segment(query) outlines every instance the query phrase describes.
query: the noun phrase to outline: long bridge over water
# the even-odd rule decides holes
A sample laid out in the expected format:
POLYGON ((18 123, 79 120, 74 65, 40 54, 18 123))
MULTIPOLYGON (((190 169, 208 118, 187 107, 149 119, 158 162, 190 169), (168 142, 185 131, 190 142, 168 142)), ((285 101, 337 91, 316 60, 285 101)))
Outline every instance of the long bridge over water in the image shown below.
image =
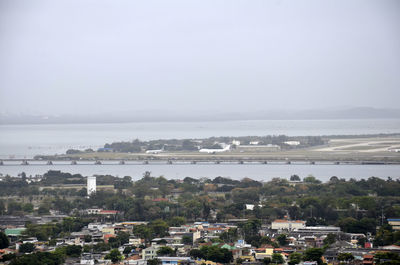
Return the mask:
POLYGON ((265 164, 263 165, 272 164, 278 164, 280 165, 285 164, 289 165, 293 164, 298 165, 396 165, 400 164, 396 162, 374 161, 325 161, 303 160, 265 160, 246 158, 248 159, 202 159, 198 160, 178 159, 163 159, 141 160, 48 160, 26 159, 6 159, 0 160, 0 166, 38 166, 49 165, 47 166, 56 165, 77 165, 75 166, 84 165, 125 165, 162 164, 167 164, 171 165, 176 164, 201 164, 205 165, 210 164, 243 164, 250 165, 265 164))

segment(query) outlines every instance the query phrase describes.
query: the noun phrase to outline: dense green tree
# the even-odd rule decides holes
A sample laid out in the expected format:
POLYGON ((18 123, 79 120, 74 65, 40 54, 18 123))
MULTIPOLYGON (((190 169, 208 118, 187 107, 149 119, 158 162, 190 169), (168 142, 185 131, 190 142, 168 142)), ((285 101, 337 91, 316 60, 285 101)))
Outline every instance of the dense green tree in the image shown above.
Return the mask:
POLYGON ((160 256, 174 256, 175 252, 171 247, 165 246, 160 247, 157 251, 157 255, 160 256))
POLYGON ((210 247, 207 252, 207 260, 209 260, 222 263, 229 263, 233 260, 233 256, 231 252, 228 250, 224 248, 220 248, 213 246, 215 247, 210 247))
POLYGON ((124 248, 123 253, 125 255, 127 255, 131 253, 134 248, 135 247, 128 246, 124 248))
MULTIPOLYGON (((327 183, 305 182, 295 186, 289 185, 288 181, 277 178, 265 183, 248 179, 234 180, 220 177, 202 181, 186 177, 182 183, 160 177, 152 177, 150 173, 146 173, 143 178, 132 183, 129 178, 120 179, 112 176, 98 176, 98 184, 121 185, 121 189, 115 193, 100 191, 88 199, 85 192, 79 195, 79 191, 62 189, 40 189, 37 187, 64 184, 83 184, 86 180, 80 175, 74 175, 57 171, 49 171, 42 182, 29 184, 7 176, 0 184, 0 195, 9 194, 24 196, 24 201, 29 197, 39 195, 34 199, 43 198, 40 203, 46 208, 67 213, 74 209, 81 210, 96 206, 105 209, 119 210, 121 214, 114 218, 121 220, 167 220, 167 226, 159 225, 154 221, 146 226, 134 229, 134 233, 149 242, 150 239, 167 234, 168 226, 179 226, 186 222, 182 215, 191 220, 206 220, 210 215, 211 210, 217 210, 217 221, 235 218, 259 219, 268 222, 281 218, 288 214, 290 218, 306 220, 308 225, 339 225, 345 232, 364 233, 376 233, 377 217, 382 211, 387 218, 400 216, 400 212, 398 191, 400 187, 400 182, 389 178, 385 180, 377 178, 354 180, 333 179, 327 183), (182 192, 176 203, 144 200, 144 196, 155 197, 166 197, 173 190, 178 190, 182 192), (253 211, 245 210, 244 203, 260 204, 260 199, 264 200, 262 208, 257 206, 253 211), (224 192, 221 197, 211 199, 209 192, 224 192)), ((50 224, 28 228, 27 236, 36 236, 40 240, 46 240, 75 231, 84 223, 76 220, 67 220, 60 224, 50 224)), ((399 242, 397 233, 387 229, 381 229, 375 238, 374 245, 395 244, 399 242)), ((258 230, 252 230, 251 225, 243 223, 239 229, 245 240, 255 246, 262 244, 258 230)), ((10 205, 10 213, 19 214, 30 211, 32 205, 25 203, 0 201, 0 212, 4 213, 6 202, 10 205)), ((225 232, 219 237, 225 242, 235 242, 236 236, 225 232)), ((281 137, 264 137, 263 142, 273 142, 281 137)), ((216 138, 207 143, 213 145, 216 138)), ((183 140, 175 140, 179 146, 183 140)), ((164 143, 155 141, 153 145, 164 143)))
POLYGON ((138 226, 134 226, 133 230, 133 234, 141 238, 145 239, 145 241, 149 241, 153 238, 152 233, 152 232, 151 228, 146 225, 136 225, 138 226))
POLYGON ((109 244, 111 248, 119 248, 117 247, 121 246, 121 242, 115 237, 112 237, 108 239, 108 244, 109 244))
POLYGON ((161 219, 157 219, 149 223, 148 225, 150 228, 152 232, 154 237, 162 237, 166 236, 168 232, 167 231, 169 227, 167 223, 161 219))
POLYGON ((22 204, 14 201, 10 201, 9 203, 8 201, 7 209, 7 213, 11 215, 16 213, 22 211, 22 204))
POLYGON ((89 243, 92 242, 92 236, 90 235, 85 235, 84 238, 85 243, 89 243))
POLYGON ((193 240, 191 236, 184 235, 182 238, 182 244, 187 245, 191 245, 193 244, 193 240))
POLYGON ((14 253, 11 253, 7 254, 3 254, 0 260, 2 262, 10 261, 16 258, 18 256, 14 253))
POLYGON ((85 244, 83 247, 82 252, 85 253, 91 252, 92 248, 93 249, 91 245, 85 244))
POLYGON ((262 236, 260 239, 260 245, 267 244, 271 244, 271 238, 267 236, 262 236))
POLYGON ((335 176, 332 176, 329 181, 331 183, 335 183, 339 182, 339 178, 335 176))
POLYGON ((237 228, 230 228, 229 230, 224 232, 219 235, 219 237, 223 242, 232 243, 237 241, 239 236, 237 228))
POLYGON ((306 250, 303 255, 303 260, 306 261, 317 261, 319 265, 323 264, 322 263, 322 259, 321 258, 324 252, 322 248, 310 248, 306 250))
POLYGON ((290 181, 301 181, 300 177, 297 175, 293 175, 290 177, 290 181))
POLYGON ((9 240, 5 233, 4 233, 0 231, 0 249, 3 249, 8 247, 10 242, 9 241, 9 240))
POLYGON ((357 245, 362 246, 360 247, 364 247, 365 243, 367 242, 367 238, 365 237, 360 237, 357 241, 357 245))
POLYGON ((273 253, 272 256, 271 262, 277 264, 282 264, 284 263, 284 259, 282 255, 279 253, 273 253))
POLYGON ((339 222, 339 225, 344 232, 353 233, 362 233, 366 234, 368 232, 375 233, 376 221, 375 219, 369 218, 365 218, 365 217, 360 220, 351 217, 347 217, 339 222))
POLYGON ((245 241, 251 243, 256 237, 256 241, 259 241, 260 237, 261 238, 258 233, 260 228, 261 228, 261 221, 257 219, 251 219, 244 223, 240 224, 239 223, 239 227, 244 235, 245 235, 245 241))
POLYGON ((33 204, 29 203, 25 203, 27 204, 23 204, 22 209, 24 212, 28 212, 29 213, 33 212, 34 206, 33 208, 33 204))
POLYGON ((263 262, 263 264, 267 265, 271 263, 271 258, 267 257, 265 257, 262 262, 263 262))
POLYGON ((259 202, 259 196, 258 187, 251 187, 247 188, 236 188, 232 190, 232 198, 235 203, 246 204, 258 204, 259 202))
POLYGON ((121 245, 123 245, 130 242, 129 241, 130 234, 126 232, 121 231, 117 233, 117 237, 116 237, 118 241, 119 241, 121 245))
POLYGON ((111 249, 110 245, 104 242, 98 242, 98 243, 93 245, 93 250, 95 251, 102 252, 107 251, 111 249))
POLYGON ((322 181, 318 180, 313 176, 310 175, 306 177, 302 180, 304 181, 302 182, 315 184, 320 184, 321 182, 322 181))
POLYGON ((374 257, 375 263, 378 264, 388 264, 388 265, 400 264, 400 256, 398 253, 392 252, 377 252, 374 257))
POLYGON ((19 252, 22 253, 30 253, 34 251, 35 249, 35 245, 33 243, 27 242, 28 243, 24 243, 19 246, 19 252))
POLYGON ((161 261, 159 259, 155 258, 156 259, 151 259, 147 260, 147 264, 150 265, 160 265, 161 263, 161 261))
POLYGON ((280 234, 277 238, 278 241, 280 246, 284 246, 288 244, 287 238, 286 234, 280 234))
POLYGON ((214 262, 225 263, 230 263, 233 259, 233 257, 232 252, 224 248, 220 248, 220 247, 213 245, 215 246, 203 246, 199 249, 192 249, 189 254, 191 257, 214 261, 214 262))
POLYGON ((47 215, 49 214, 50 206, 48 205, 43 205, 45 204, 41 205, 38 209, 38 214, 41 215, 47 215))
POLYGON ((109 254, 108 254, 103 258, 111 260, 112 262, 116 262, 122 260, 123 257, 122 256, 118 249, 112 249, 109 254))
POLYGON ((302 259, 302 254, 298 253, 299 252, 295 252, 289 255, 289 260, 288 264, 291 265, 295 265, 300 263, 302 259))
POLYGON ((193 258, 204 258, 203 253, 203 252, 198 249, 192 249, 189 251, 189 255, 193 258))
POLYGON ((172 217, 172 218, 168 220, 168 225, 172 227, 178 227, 184 224, 186 224, 186 219, 183 217, 179 216, 176 216, 172 217))
POLYGON ((82 247, 78 245, 69 245, 65 247, 65 253, 67 256, 74 257, 80 257, 80 256, 82 252, 82 247))
POLYGON ((32 254, 19 256, 11 261, 10 265, 28 265, 26 264, 33 265, 58 265, 64 263, 64 257, 55 253, 47 252, 38 252, 32 254))
POLYGON ((0 200, 0 215, 4 215, 5 213, 5 208, 6 210, 5 205, 3 201, 4 200, 0 200))
POLYGON ((339 253, 337 256, 337 257, 339 261, 343 261, 348 262, 354 260, 354 258, 353 254, 345 252, 346 253, 339 253))
POLYGON ((185 211, 187 219, 195 221, 196 220, 201 216, 202 206, 201 202, 198 200, 193 199, 184 203, 185 211))
POLYGON ((374 241, 374 245, 381 246, 395 244, 400 244, 400 231, 393 231, 392 227, 390 225, 386 224, 382 226, 381 226, 377 232, 374 241))
POLYGON ((323 241, 324 245, 330 245, 335 243, 336 241, 336 235, 331 233, 329 233, 323 241))

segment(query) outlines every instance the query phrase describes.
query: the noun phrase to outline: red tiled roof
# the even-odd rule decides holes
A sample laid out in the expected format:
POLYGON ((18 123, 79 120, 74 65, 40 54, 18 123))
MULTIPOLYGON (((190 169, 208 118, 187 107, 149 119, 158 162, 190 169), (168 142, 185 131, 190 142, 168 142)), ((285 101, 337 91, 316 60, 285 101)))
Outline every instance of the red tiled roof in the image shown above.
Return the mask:
POLYGON ((290 222, 301 223, 305 223, 305 221, 299 220, 287 220, 281 219, 277 219, 274 221, 273 222, 281 223, 290 222))
POLYGON ((103 214, 116 214, 119 212, 115 210, 102 210, 98 213, 103 214))
POLYGON ((273 246, 268 244, 263 244, 265 245, 261 245, 261 248, 275 248, 273 246))
POLYGON ((283 248, 281 249, 288 250, 293 250, 293 248, 292 247, 284 246, 280 248, 283 248))
POLYGON ((151 201, 155 202, 159 202, 168 201, 168 199, 166 198, 156 198, 151 201))
POLYGON ((135 255, 131 256, 125 259, 126 260, 136 260, 140 259, 140 256, 138 255, 135 255))
POLYGON ((213 231, 225 230, 225 228, 211 227, 209 228, 207 228, 204 230, 213 231))

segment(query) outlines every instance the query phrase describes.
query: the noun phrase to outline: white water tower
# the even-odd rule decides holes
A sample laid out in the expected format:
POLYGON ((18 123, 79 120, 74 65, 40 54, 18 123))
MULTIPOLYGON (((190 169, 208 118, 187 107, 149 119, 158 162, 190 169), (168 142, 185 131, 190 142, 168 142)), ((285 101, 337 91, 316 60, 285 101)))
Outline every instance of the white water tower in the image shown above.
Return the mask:
POLYGON ((88 176, 87 179, 87 195, 89 196, 94 193, 96 193, 96 177, 94 176, 88 176))

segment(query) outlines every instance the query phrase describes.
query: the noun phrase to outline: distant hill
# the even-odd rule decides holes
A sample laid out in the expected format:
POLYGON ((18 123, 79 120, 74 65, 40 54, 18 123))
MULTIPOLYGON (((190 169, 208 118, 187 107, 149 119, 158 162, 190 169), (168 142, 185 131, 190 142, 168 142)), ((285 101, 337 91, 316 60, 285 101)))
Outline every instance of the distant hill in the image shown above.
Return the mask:
POLYGON ((367 107, 358 107, 356 108, 334 109, 285 110, 276 110, 253 112, 240 111, 232 112, 192 111, 194 112, 153 110, 143 111, 120 112, 91 115, 62 115, 58 116, 20 115, 12 115, 0 114, 0 124, 52 124, 75 123, 110 123, 133 122, 186 122, 209 121, 249 120, 299 120, 303 119, 307 120, 326 119, 400 119, 400 109, 382 109, 367 107))

